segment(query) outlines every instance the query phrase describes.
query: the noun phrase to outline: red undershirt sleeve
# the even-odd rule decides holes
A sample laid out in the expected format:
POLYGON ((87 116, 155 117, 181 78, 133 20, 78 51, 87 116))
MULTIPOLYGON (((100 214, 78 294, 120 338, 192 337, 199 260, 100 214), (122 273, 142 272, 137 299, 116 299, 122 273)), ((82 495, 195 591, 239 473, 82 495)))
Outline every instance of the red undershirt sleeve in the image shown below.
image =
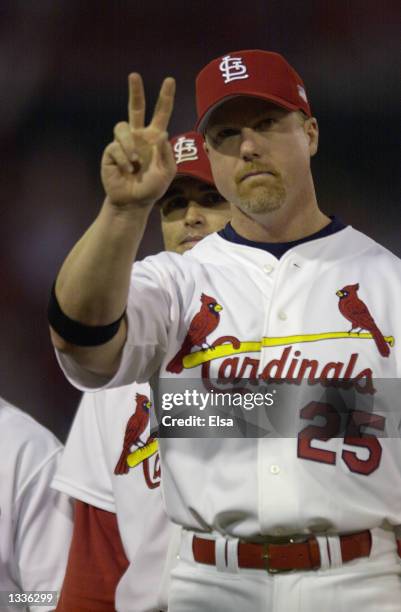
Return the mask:
POLYGON ((124 551, 118 528, 116 515, 80 501, 76 500, 75 505, 74 528, 65 577, 56 612, 114 612, 115 590, 120 579, 126 570, 129 564, 124 551))

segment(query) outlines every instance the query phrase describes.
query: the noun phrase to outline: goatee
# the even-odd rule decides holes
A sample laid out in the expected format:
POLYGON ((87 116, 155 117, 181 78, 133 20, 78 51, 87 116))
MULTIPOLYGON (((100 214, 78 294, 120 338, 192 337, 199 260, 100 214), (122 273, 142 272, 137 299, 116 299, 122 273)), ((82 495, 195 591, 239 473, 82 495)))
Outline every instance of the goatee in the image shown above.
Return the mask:
POLYGON ((279 176, 274 178, 274 184, 268 184, 268 179, 262 175, 261 177, 256 176, 251 179, 252 184, 248 184, 248 180, 238 186, 239 206, 245 212, 257 214, 265 213, 274 211, 280 208, 284 204, 286 197, 286 190, 279 176))

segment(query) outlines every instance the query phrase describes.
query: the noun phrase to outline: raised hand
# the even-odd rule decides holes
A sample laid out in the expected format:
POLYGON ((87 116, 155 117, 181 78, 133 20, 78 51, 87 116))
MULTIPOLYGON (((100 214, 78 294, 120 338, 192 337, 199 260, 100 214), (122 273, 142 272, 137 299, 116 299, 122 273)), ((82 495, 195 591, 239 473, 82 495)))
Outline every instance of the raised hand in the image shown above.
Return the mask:
POLYGON ((138 73, 133 73, 128 76, 129 85, 128 122, 118 122, 114 129, 114 141, 107 146, 102 157, 101 168, 102 181, 110 203, 117 206, 149 207, 164 194, 177 172, 174 157, 168 138, 167 129, 174 103, 175 83, 173 78, 166 78, 162 84, 151 122, 148 126, 144 127, 145 111, 145 97, 142 79, 138 73))

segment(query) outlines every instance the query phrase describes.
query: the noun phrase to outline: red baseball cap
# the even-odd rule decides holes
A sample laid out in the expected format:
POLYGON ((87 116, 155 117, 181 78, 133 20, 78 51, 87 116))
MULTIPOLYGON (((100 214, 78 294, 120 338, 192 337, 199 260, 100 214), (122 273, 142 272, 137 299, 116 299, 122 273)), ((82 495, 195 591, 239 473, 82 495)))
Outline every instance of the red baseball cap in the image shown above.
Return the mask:
POLYGON ((226 100, 238 96, 249 96, 268 100, 290 111, 301 110, 305 112, 307 116, 311 116, 311 111, 307 98, 303 81, 281 54, 260 50, 244 50, 231 52, 212 61, 204 67, 198 75, 196 81, 196 98, 198 119, 196 125, 197 131, 204 132, 211 113, 226 100))
POLYGON ((174 136, 170 141, 172 146, 177 168, 177 176, 189 176, 210 184, 214 185, 214 182, 208 158, 204 150, 204 143, 203 138, 198 132, 190 131, 174 136))

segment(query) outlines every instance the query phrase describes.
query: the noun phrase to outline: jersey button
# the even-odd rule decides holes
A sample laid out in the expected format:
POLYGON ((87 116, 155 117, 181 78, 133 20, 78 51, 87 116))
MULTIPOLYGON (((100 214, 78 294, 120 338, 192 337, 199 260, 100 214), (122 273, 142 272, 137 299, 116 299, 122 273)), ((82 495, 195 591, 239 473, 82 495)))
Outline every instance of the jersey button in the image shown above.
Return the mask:
POLYGON ((273 265, 269 264, 267 264, 263 266, 263 268, 264 272, 269 275, 274 271, 274 269, 273 265))
POLYGON ((282 310, 278 312, 278 318, 282 321, 288 320, 287 319, 287 314, 282 310))
POLYGON ((277 465, 274 464, 270 466, 270 472, 274 475, 276 475, 280 473, 280 467, 277 465))

